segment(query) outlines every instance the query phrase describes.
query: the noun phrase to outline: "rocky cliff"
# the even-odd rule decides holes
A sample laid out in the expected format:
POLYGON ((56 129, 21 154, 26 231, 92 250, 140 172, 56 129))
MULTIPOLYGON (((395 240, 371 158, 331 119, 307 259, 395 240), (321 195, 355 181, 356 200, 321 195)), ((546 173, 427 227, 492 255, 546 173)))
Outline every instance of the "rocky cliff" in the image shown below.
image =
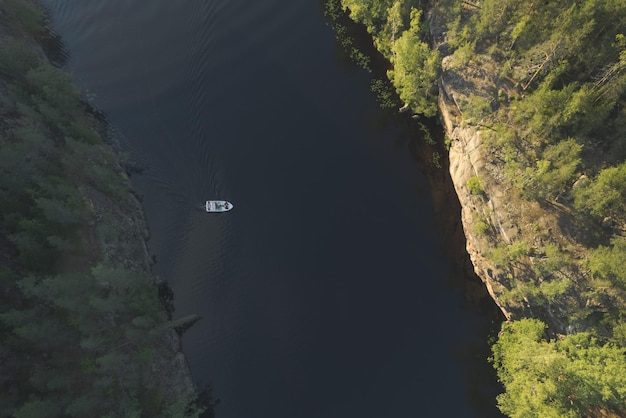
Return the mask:
POLYGON ((467 182, 472 178, 484 178, 486 162, 480 129, 470 125, 462 125, 463 118, 453 100, 456 91, 444 74, 439 83, 440 92, 439 101, 440 114, 447 135, 451 142, 449 153, 449 169, 452 181, 461 205, 461 218, 466 238, 466 249, 474 266, 475 272, 485 285, 489 293, 507 319, 511 319, 512 315, 511 310, 499 299, 505 288, 498 276, 498 269, 489 259, 484 256, 489 250, 488 244, 478 237, 476 223, 480 219, 489 219, 492 225, 497 225, 497 229, 503 239, 510 242, 510 236, 515 233, 515 228, 511 221, 507 219, 503 201, 505 197, 505 190, 491 189, 478 195, 471 194, 467 182))
POLYGON ((439 93, 439 113, 449 144, 449 171, 462 208, 461 215, 466 241, 466 248, 477 274, 507 319, 518 319, 522 317, 538 317, 548 323, 552 332, 565 334, 585 328, 589 314, 606 308, 602 302, 582 298, 585 274, 580 265, 587 251, 580 243, 576 224, 567 206, 555 201, 542 204, 520 198, 506 178, 502 162, 494 151, 493 139, 497 134, 471 108, 478 102, 489 103, 494 96, 504 103, 524 96, 512 80, 500 78, 498 64, 485 55, 463 62, 449 51, 446 43, 445 18, 435 4, 430 4, 428 18, 432 44, 442 54, 442 74, 438 81, 439 93), (547 273, 547 257, 544 250, 547 243, 561 250, 562 261, 554 271, 547 273))

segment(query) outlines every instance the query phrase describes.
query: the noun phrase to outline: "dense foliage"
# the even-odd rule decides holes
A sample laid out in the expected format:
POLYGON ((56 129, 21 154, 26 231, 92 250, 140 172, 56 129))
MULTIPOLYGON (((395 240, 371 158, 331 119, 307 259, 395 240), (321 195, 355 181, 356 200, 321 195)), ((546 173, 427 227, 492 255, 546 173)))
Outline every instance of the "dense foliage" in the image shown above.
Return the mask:
MULTIPOLYGON (((168 321, 150 278, 139 272, 107 264, 100 253, 101 244, 116 245, 119 231, 112 220, 101 219, 93 199, 98 196, 123 207, 129 204, 129 183, 119 166, 117 156, 96 131, 97 123, 64 73, 48 64, 31 41, 3 39, 0 47, 0 415, 21 418, 48 417, 158 417, 197 416, 200 411, 192 405, 193 399, 167 399, 153 368, 153 360, 163 339, 178 324, 168 321)), ((41 12, 29 3, 16 0, 0 1, 0 25, 18 33, 42 34, 41 12)))
POLYGON ((625 143, 626 114, 623 104, 626 94, 626 6, 622 1, 604 0, 534 2, 528 1, 484 1, 476 11, 463 10, 459 2, 448 1, 449 12, 457 17, 449 26, 448 39, 458 59, 468 61, 487 55, 496 62, 499 79, 515 81, 514 89, 506 89, 503 80, 501 91, 494 91, 487 104, 496 111, 487 113, 484 119, 497 133, 494 145, 506 163, 512 181, 528 199, 553 199, 559 196, 569 196, 580 210, 597 217, 613 216, 624 222, 624 177, 625 143), (589 181, 574 193, 571 189, 574 180, 583 173, 589 176, 589 181))
POLYGON ((523 320, 505 323, 497 343, 493 347, 493 363, 497 368, 499 378, 506 388, 506 392, 498 396, 498 404, 503 413, 511 417, 536 417, 555 418, 588 416, 603 411, 605 416, 609 416, 610 410, 614 413, 625 412, 624 403, 626 396, 626 349, 610 343, 602 343, 588 333, 580 333, 563 337, 556 340, 546 340, 544 336, 545 326, 541 321, 534 319, 523 320))
POLYGON ((494 349, 494 364, 507 391, 498 398, 501 410, 511 416, 626 416, 626 389, 624 355, 626 340, 626 102, 626 3, 621 0, 485 0, 479 1, 449 0, 431 1, 443 33, 436 46, 447 56, 443 65, 434 51, 427 51, 419 9, 423 2, 407 0, 341 0, 353 18, 367 26, 379 50, 389 58, 395 68, 389 74, 399 94, 416 112, 434 115, 434 102, 426 103, 431 85, 440 74, 455 83, 455 103, 465 123, 480 127, 490 160, 491 178, 475 177, 468 180, 468 191, 477 198, 485 198, 486 181, 497 181, 517 206, 526 208, 528 224, 520 225, 521 238, 506 243, 491 235, 498 228, 487 219, 476 219, 474 233, 492 240, 493 250, 487 256, 509 281, 501 303, 540 307, 552 318, 558 317, 571 335, 547 341, 543 324, 529 319, 505 324, 494 349), (567 237, 559 236, 539 222, 541 210, 553 213, 567 237))
POLYGON ((342 5, 349 10, 352 18, 359 22, 364 24, 372 35, 377 47, 391 63, 393 67, 388 74, 400 97, 409 108, 415 112, 429 116, 434 116, 437 110, 434 91, 440 67, 440 58, 437 51, 431 51, 428 45, 424 40, 425 33, 421 26, 422 14, 418 7, 419 1, 411 0, 384 0, 378 1, 356 0, 341 0, 342 5))

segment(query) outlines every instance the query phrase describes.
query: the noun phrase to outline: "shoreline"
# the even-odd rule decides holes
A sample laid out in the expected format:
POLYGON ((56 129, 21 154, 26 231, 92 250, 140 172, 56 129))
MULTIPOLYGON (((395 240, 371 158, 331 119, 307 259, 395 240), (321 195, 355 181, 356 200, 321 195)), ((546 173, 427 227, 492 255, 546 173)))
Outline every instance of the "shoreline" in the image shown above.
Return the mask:
MULTIPOLYGON (((105 114, 79 94, 62 67, 68 57, 61 40, 55 33, 44 5, 40 0, 19 0, 3 7, 0 28, 0 48, 21 48, 20 53, 35 61, 26 69, 43 68, 49 74, 64 74, 53 81, 76 97, 78 105, 66 111, 69 119, 81 124, 82 131, 69 134, 53 125, 54 120, 32 121, 26 118, 35 116, 11 110, 22 103, 10 88, 24 82, 25 74, 1 73, 0 88, 6 97, 0 107, 4 114, 3 125, 7 133, 8 144, 20 144, 22 138, 13 133, 27 122, 41 130, 40 141, 63 156, 84 151, 82 166, 101 164, 104 171, 90 173, 93 177, 80 173, 71 173, 65 165, 61 166, 63 181, 71 183, 76 191, 81 221, 76 221, 75 243, 56 260, 42 274, 46 275, 79 274, 90 280, 96 269, 107 268, 129 278, 128 288, 150 284, 153 288, 149 293, 151 300, 145 303, 146 315, 154 315, 155 322, 145 337, 131 337, 125 327, 141 326, 124 322, 126 318, 118 318, 116 311, 108 312, 119 335, 110 338, 113 342, 117 337, 117 345, 81 352, 81 356, 94 356, 94 373, 99 356, 122 353, 132 360, 138 350, 146 354, 141 358, 142 364, 132 364, 132 367, 143 368, 142 377, 150 380, 145 391, 159 394, 160 400, 140 399, 154 411, 159 408, 190 407, 185 414, 198 414, 203 407, 209 416, 213 416, 210 386, 202 392, 194 383, 188 362, 183 352, 180 331, 197 319, 196 316, 171 322, 171 291, 163 291, 164 282, 159 282, 153 273, 154 259, 149 250, 150 233, 141 200, 130 179, 133 168, 125 165, 105 114), (156 302, 162 309, 162 314, 149 312, 156 302), (63 138, 74 134, 76 138, 63 138)), ((16 389, 15 404, 5 406, 10 411, 27 408, 24 403, 33 390, 24 383, 25 389, 16 389)), ((128 377, 130 365, 122 362, 120 367, 111 369, 111 375, 122 380, 128 377)), ((14 262, 17 282, 29 271, 14 262)), ((71 297, 72 288, 67 287, 58 297, 71 297)), ((88 294, 83 297, 106 300, 107 296, 88 294)), ((51 389, 39 395, 55 397, 51 389)), ((99 285, 107 287, 107 293, 112 291, 108 281, 99 285)), ((87 388, 76 388, 78 398, 87 388)), ((79 335, 81 351, 84 337, 79 335)), ((47 176, 36 171, 32 176, 47 176)), ((94 312, 89 314, 98 317, 99 312, 94 312)), ((3 248, 5 252, 11 252, 11 248, 3 248)), ((65 401, 58 401, 63 409, 65 401)), ((61 202, 62 207, 69 204, 65 201, 61 202)), ((63 355, 70 347, 64 347, 63 355)), ((32 100, 30 95, 23 100, 32 100)), ((94 383, 88 380, 87 387, 94 383)), ((17 295, 27 300, 27 296, 17 295)))
MULTIPOLYGON (((466 247, 467 238, 464 231, 461 216, 462 207, 450 174, 448 152, 444 146, 445 126, 439 123, 438 117, 415 119, 403 112, 405 108, 397 110, 403 104, 393 88, 389 83, 384 107, 389 109, 391 117, 399 124, 405 124, 414 134, 408 148, 412 158, 419 171, 427 178, 433 203, 435 220, 444 237, 444 247, 446 255, 454 268, 454 276, 459 278, 454 285, 461 287, 466 300, 477 310, 485 313, 494 321, 501 321, 505 319, 475 271, 466 247), (428 141, 420 137, 425 128, 433 138, 428 141), (439 165, 435 164, 436 159, 439 165)), ((371 73, 373 80, 387 80, 387 71, 393 66, 376 47, 365 25, 353 21, 346 11, 330 10, 327 15, 332 25, 344 26, 355 43, 348 43, 350 50, 345 52, 349 55, 355 51, 368 57, 367 65, 357 64, 371 73)))

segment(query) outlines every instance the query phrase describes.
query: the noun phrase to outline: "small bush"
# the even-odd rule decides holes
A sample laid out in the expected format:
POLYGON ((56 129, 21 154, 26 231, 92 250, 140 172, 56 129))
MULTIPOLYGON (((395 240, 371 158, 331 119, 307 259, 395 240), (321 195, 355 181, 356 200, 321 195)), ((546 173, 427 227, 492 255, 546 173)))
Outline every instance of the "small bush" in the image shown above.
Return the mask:
POLYGON ((452 69, 458 69, 467 65, 476 55, 474 51, 474 45, 470 43, 466 43, 458 48, 451 56, 449 67, 452 69))
POLYGON ((486 222, 482 220, 477 220, 479 221, 475 222, 473 227, 474 231, 477 235, 486 235, 490 228, 490 225, 486 222))
POLYGON ((509 256, 512 261, 517 261, 522 257, 529 254, 529 249, 527 243, 523 240, 519 240, 521 241, 516 241, 510 244, 508 248, 508 252, 509 256))
POLYGON ((475 195, 483 195, 484 191, 481 179, 479 176, 475 176, 468 179, 467 184, 470 194, 475 195))
POLYGON ((490 101, 483 97, 475 95, 471 95, 465 99, 460 100, 461 112, 467 117, 472 119, 476 122, 482 119, 488 115, 492 113, 490 101))

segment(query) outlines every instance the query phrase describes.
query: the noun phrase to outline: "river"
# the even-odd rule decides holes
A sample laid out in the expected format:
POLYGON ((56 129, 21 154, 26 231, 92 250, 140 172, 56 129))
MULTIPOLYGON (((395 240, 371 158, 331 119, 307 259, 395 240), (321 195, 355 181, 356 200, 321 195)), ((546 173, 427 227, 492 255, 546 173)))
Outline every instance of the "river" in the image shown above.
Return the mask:
POLYGON ((211 384, 220 403, 216 410, 218 418, 477 417, 499 416, 495 408, 496 379, 486 359, 485 342, 493 329, 490 319, 468 303, 458 282, 464 280, 445 250, 446 242, 437 223, 428 179, 419 171, 408 147, 417 134, 380 109, 369 89, 371 75, 346 61, 323 14, 323 3, 312 0, 44 0, 54 28, 61 35, 68 58, 66 68, 93 103, 108 115, 123 148, 145 171, 132 179, 141 195, 152 234, 150 249, 156 257, 155 273, 167 279, 175 294, 176 318, 196 312, 204 318, 185 334, 182 345, 198 385, 211 384), (229 214, 206 214, 200 209, 206 199, 227 199, 236 206, 229 214))

